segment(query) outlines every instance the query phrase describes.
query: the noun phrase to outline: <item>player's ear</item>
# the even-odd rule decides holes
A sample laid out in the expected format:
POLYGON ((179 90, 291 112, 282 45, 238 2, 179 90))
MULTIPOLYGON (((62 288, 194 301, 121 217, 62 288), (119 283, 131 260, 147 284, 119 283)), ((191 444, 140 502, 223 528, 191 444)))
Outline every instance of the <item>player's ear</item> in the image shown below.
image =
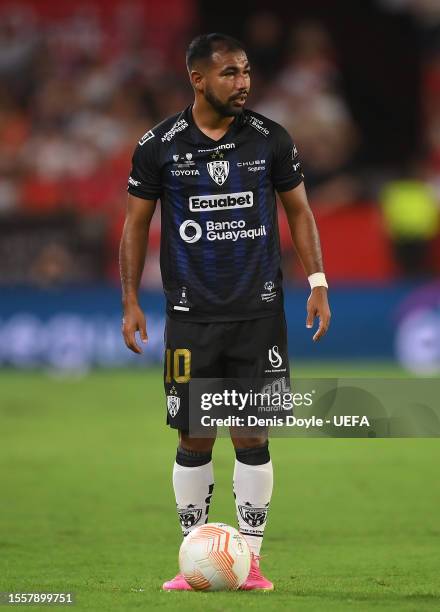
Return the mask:
POLYGON ((192 85, 195 90, 200 91, 203 89, 203 79, 204 79, 203 75, 200 71, 196 70, 191 70, 190 75, 190 80, 192 85))

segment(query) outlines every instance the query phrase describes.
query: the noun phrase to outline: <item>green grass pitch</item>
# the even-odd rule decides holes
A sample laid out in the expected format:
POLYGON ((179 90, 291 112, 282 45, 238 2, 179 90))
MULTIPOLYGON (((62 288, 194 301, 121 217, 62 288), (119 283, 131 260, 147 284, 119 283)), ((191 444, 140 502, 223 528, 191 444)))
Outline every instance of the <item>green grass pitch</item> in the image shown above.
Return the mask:
MULTIPOLYGON (((96 372, 78 380, 49 377, 39 373, 0 372, 0 591, 31 592, 75 592, 77 600, 74 610, 171 610, 175 611, 276 610, 339 612, 387 610, 418 612, 440 608, 439 554, 440 533, 439 520, 440 496, 439 478, 440 446, 439 439, 275 439, 270 443, 275 472, 275 487, 263 551, 263 569, 277 589, 272 593, 163 593, 159 587, 176 572, 180 536, 170 478, 177 436, 165 427, 161 375, 159 370, 143 371, 96 372)), ((214 450, 216 488, 209 520, 236 524, 231 485, 233 454, 230 440, 220 439, 214 450)), ((370 373, 400 374, 379 364, 370 373)), ((330 371, 313 369, 297 371, 320 376, 330 371)), ((338 366, 332 366, 331 376, 338 373, 338 366)))

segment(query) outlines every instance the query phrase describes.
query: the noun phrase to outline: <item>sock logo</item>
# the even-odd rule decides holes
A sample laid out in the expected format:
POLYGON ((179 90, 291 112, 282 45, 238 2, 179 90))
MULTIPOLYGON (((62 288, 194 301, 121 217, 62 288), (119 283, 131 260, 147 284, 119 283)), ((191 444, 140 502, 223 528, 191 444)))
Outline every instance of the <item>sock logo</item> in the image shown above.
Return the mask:
POLYGON ((258 527, 262 525, 266 522, 268 509, 269 504, 263 507, 254 507, 248 502, 246 502, 245 505, 238 505, 239 512, 244 521, 251 527, 258 527))
POLYGON ((200 519, 202 515, 202 509, 195 507, 195 505, 190 504, 185 508, 181 508, 177 510, 179 516, 179 520, 181 525, 184 529, 188 529, 194 526, 200 519))

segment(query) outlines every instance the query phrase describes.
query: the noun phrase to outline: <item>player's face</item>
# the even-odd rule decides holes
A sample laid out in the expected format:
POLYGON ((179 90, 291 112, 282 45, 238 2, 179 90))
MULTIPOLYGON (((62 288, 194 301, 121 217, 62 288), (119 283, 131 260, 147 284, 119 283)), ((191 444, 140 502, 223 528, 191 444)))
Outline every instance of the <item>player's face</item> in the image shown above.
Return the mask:
POLYGON ((235 51, 231 52, 215 52, 212 56, 211 61, 204 74, 203 83, 204 84, 203 93, 206 99, 217 112, 223 116, 236 116, 242 112, 246 99, 250 89, 250 66, 246 54, 242 51, 235 51))

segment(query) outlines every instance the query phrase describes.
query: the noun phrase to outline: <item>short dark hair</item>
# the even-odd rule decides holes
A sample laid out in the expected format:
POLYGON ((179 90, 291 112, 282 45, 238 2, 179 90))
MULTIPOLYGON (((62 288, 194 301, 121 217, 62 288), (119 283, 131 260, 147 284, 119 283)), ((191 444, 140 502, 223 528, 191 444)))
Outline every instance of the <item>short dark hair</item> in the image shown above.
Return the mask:
POLYGON ((230 51, 242 50, 245 51, 244 45, 238 40, 228 35, 219 33, 211 33, 198 36, 191 41, 186 52, 186 63, 188 70, 192 69, 195 63, 199 60, 209 60, 214 52, 219 50, 230 51))

